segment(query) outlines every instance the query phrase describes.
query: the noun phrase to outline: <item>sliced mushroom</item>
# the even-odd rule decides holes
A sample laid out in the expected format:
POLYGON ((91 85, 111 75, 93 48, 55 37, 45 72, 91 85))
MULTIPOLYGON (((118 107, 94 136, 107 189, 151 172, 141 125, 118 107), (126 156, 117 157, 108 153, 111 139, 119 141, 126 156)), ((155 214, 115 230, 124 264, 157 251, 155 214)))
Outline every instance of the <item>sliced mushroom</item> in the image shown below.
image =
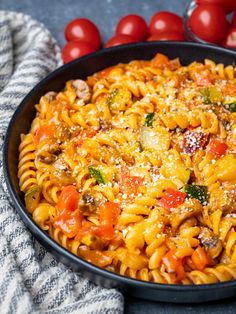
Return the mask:
POLYGON ((72 176, 72 172, 68 165, 67 165, 65 161, 64 161, 60 158, 58 158, 53 164, 51 176, 51 182, 57 184, 63 185, 67 185, 75 183, 75 178, 72 176))
POLYGON ((56 131, 56 137, 59 141, 64 142, 67 140, 69 140, 71 137, 71 131, 67 124, 62 122, 57 126, 56 131))
POLYGON ((103 194, 97 191, 90 189, 88 190, 86 190, 82 195, 82 201, 84 201, 80 204, 80 208, 83 212, 84 211, 96 212, 96 211, 102 204, 106 202, 107 199, 103 196, 103 194))
POLYGON ((43 152, 35 158, 39 161, 46 164, 51 164, 56 161, 56 157, 57 158, 54 154, 51 154, 47 151, 45 151, 43 152))
POLYGON ((78 79, 73 81, 72 86, 74 87, 76 94, 79 98, 84 100, 85 103, 89 101, 91 97, 90 89, 89 88, 88 84, 83 80, 78 79))
POLYGON ((101 131, 105 131, 110 129, 112 128, 112 124, 108 121, 102 118, 99 119, 99 120, 101 131))
POLYGON ((58 156, 61 152, 61 148, 59 144, 55 142, 51 144, 50 143, 48 150, 48 152, 51 154, 55 154, 53 155, 58 156))
POLYGON ((213 259, 219 256, 223 248, 221 240, 208 228, 207 227, 203 227, 202 226, 201 231, 198 237, 201 243, 204 247, 207 252, 213 259))
POLYGON ((61 153, 61 149, 59 144, 54 142, 55 143, 50 143, 49 145, 45 145, 41 151, 40 149, 40 151, 36 158, 37 161, 47 164, 51 164, 55 162, 57 160, 57 156, 61 153))
POLYGON ((46 99, 47 99, 49 103, 53 101, 56 97, 57 93, 52 91, 49 92, 44 95, 46 99))

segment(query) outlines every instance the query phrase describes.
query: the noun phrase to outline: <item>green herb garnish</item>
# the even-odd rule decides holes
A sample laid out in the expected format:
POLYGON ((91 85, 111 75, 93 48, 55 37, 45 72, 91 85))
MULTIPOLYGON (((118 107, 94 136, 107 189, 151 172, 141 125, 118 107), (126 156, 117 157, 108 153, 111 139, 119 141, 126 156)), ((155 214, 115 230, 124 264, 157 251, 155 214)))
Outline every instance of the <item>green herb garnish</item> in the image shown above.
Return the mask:
POLYGON ((208 193, 207 186, 201 185, 196 185, 186 184, 184 187, 184 191, 187 195, 188 198, 193 198, 198 199, 201 204, 203 205, 207 205, 208 199, 208 193))
POLYGON ((148 113, 145 118, 144 126, 152 127, 152 125, 155 113, 154 112, 152 113, 148 113))
POLYGON ((105 181, 100 171, 92 167, 88 167, 89 173, 93 178, 95 178, 98 184, 105 184, 105 181))

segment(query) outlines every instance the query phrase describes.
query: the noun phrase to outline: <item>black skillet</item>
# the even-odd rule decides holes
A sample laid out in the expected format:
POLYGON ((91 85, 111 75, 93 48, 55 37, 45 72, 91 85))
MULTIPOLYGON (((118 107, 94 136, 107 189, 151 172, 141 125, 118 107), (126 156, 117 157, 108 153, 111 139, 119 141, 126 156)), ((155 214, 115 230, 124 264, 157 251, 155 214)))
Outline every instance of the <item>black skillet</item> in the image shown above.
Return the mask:
POLYGON ((206 58, 211 59, 218 63, 222 63, 226 65, 234 64, 236 60, 236 52, 216 47, 191 43, 169 42, 156 43, 152 42, 147 42, 105 49, 79 59, 61 67, 49 75, 33 88, 31 92, 25 97, 15 112, 9 124, 5 139, 4 148, 4 171, 8 189, 14 203, 17 211, 26 225, 39 241, 58 259, 75 270, 80 272, 94 282, 105 287, 115 287, 136 297, 157 301, 173 302, 178 303, 191 303, 211 301, 236 296, 236 280, 222 283, 195 286, 193 285, 188 286, 161 284, 154 283, 137 280, 109 272, 93 265, 66 250, 53 240, 33 222, 24 205, 23 196, 19 189, 17 173, 18 157, 18 148, 20 141, 20 134, 28 132, 31 122, 35 115, 34 105, 38 102, 40 97, 49 91, 59 91, 63 88, 66 81, 78 78, 84 79, 88 76, 100 70, 118 63, 123 62, 123 63, 138 59, 150 59, 158 52, 166 54, 170 58, 174 58, 179 57, 184 66, 194 61, 202 61, 206 58))

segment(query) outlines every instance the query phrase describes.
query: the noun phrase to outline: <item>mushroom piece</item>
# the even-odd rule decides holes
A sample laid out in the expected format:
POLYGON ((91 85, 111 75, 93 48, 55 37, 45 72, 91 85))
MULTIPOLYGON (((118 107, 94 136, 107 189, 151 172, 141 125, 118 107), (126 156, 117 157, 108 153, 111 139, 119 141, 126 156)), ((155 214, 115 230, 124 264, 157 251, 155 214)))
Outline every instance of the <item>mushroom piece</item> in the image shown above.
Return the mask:
POLYGON ((59 144, 55 142, 54 142, 44 146, 43 147, 39 152, 39 153, 36 157, 36 162, 38 161, 49 165, 56 161, 58 156, 61 152, 61 149, 59 144))
POLYGON ((221 240, 208 228, 206 227, 202 227, 200 233, 198 237, 201 243, 204 247, 206 251, 213 259, 219 256, 223 248, 221 240))
POLYGON ((74 80, 72 84, 73 88, 75 89, 76 95, 86 103, 87 102, 89 102, 91 95, 89 87, 87 83, 83 80, 77 79, 78 80, 74 80))
POLYGON ((80 204, 80 208, 82 211, 86 211, 95 212, 97 209, 99 207, 104 203, 106 202, 106 198, 103 195, 103 194, 97 191, 91 189, 87 189, 82 195, 82 199, 83 203, 80 204))
POLYGON ((57 93, 52 91, 49 92, 44 95, 46 99, 47 99, 49 103, 53 101, 56 97, 57 93))
POLYGON ((66 123, 62 122, 58 125, 57 124, 56 133, 56 138, 61 142, 65 142, 66 140, 70 140, 71 138, 72 133, 70 128, 66 123))
POLYGON ((111 122, 102 118, 99 119, 100 127, 101 131, 104 131, 109 130, 113 127, 112 126, 111 122))
POLYGON ((59 157, 53 164, 52 166, 53 166, 50 170, 51 178, 51 182, 56 184, 65 185, 69 185, 75 183, 75 179, 72 175, 72 172, 68 165, 64 160, 59 157))
POLYGON ((52 154, 47 151, 43 151, 41 154, 36 157, 37 161, 38 161, 45 164, 49 165, 56 161, 56 157, 57 158, 54 154, 52 154))

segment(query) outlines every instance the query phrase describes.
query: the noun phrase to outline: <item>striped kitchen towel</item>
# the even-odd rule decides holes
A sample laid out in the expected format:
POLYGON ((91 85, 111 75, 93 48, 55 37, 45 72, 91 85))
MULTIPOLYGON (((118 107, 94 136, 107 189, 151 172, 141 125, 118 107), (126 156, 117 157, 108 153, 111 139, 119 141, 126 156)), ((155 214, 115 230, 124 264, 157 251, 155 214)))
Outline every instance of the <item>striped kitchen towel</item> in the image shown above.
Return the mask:
POLYGON ((114 289, 105 289, 95 285, 59 262, 38 243, 26 228, 12 205, 7 193, 2 171, 2 149, 4 137, 9 120, 22 99, 36 83, 61 64, 60 50, 55 40, 44 26, 33 20, 29 17, 20 13, 0 11, 0 146, 1 150, 0 157, 0 314, 33 313, 53 313, 57 314, 70 313, 113 313, 123 313, 123 296, 114 289))

